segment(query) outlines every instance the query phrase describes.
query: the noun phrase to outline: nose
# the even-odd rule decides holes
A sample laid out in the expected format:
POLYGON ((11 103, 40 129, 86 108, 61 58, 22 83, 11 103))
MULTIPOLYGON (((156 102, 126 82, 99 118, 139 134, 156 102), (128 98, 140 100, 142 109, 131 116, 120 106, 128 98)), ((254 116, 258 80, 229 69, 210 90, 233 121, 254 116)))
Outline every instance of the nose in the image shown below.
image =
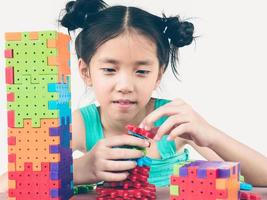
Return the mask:
POLYGON ((122 74, 119 76, 118 77, 116 85, 116 91, 117 91, 124 94, 131 93, 133 92, 134 88, 134 82, 133 78, 129 75, 125 74, 122 74))

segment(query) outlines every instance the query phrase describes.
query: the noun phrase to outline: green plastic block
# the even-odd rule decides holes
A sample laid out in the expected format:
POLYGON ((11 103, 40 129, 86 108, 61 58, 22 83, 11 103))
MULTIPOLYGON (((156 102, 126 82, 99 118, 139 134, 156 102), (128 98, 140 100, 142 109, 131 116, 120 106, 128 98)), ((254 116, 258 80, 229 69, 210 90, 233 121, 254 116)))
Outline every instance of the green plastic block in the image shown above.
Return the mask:
POLYGON ((170 195, 179 196, 179 186, 177 185, 170 185, 170 195))
POLYGON ((180 162, 174 165, 173 168, 173 175, 178 175, 179 177, 179 169, 186 164, 188 164, 194 161, 191 160, 186 161, 180 162))
POLYGON ((74 195, 81 194, 89 193, 90 191, 95 190, 96 186, 95 184, 90 184, 86 185, 78 185, 74 186, 74 195))
POLYGON ((15 102, 8 102, 7 107, 8 105, 8 110, 15 110, 15 127, 23 127, 23 119, 27 119, 31 118, 33 122, 33 127, 39 127, 41 118, 59 118, 59 111, 55 110, 48 110, 48 101, 52 100, 57 101, 59 98, 59 94, 55 92, 48 92, 48 82, 56 82, 57 75, 48 75, 46 77, 45 75, 38 77, 41 79, 39 84, 31 84, 31 76, 23 76, 21 77, 23 85, 16 84, 7 86, 7 92, 13 92, 15 95, 15 102), (16 100, 18 100, 18 104, 16 100))

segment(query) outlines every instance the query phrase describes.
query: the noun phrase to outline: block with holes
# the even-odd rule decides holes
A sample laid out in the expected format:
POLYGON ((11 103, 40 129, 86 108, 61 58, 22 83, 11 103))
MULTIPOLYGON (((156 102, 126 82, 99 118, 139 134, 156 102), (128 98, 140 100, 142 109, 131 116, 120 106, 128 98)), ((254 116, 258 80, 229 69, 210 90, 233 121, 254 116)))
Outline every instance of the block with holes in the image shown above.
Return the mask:
MULTIPOLYGON (((137 159, 137 166, 131 170, 128 170, 129 174, 126 180, 122 181, 114 182, 105 182, 104 181, 102 185, 98 185, 96 189, 97 195, 97 200, 116 199, 145 199, 147 200, 152 199, 156 199, 156 189, 155 185, 149 183, 148 181, 151 162, 151 159, 145 156, 142 157, 137 159)), ((142 139, 152 139, 154 136, 154 134, 133 125, 127 125, 128 134, 142 139)), ((126 148, 137 149, 143 151, 135 146, 121 146, 121 148, 126 148)))
POLYGON ((194 161, 181 164, 177 164, 174 168, 174 173, 171 177, 170 194, 170 200, 190 200, 194 199, 203 200, 239 200, 239 185, 240 167, 239 163, 235 162, 206 161, 194 161))
POLYGON ((8 145, 9 199, 12 200, 43 199, 41 200, 53 199, 57 200, 62 199, 70 199, 73 194, 73 169, 71 143, 71 118, 70 95, 70 67, 69 36, 55 31, 44 31, 42 32, 28 32, 6 33, 5 36, 6 41, 5 46, 6 69, 5 67, 6 76, 8 117, 8 145))

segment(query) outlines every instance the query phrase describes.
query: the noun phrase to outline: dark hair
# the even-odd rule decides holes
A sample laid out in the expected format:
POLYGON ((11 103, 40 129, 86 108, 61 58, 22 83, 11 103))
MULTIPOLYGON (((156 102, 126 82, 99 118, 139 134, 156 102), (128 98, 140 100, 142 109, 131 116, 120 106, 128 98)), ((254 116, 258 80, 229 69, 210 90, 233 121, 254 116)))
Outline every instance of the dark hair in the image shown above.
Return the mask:
POLYGON ((78 58, 82 58, 87 63, 89 63, 97 48, 105 42, 121 34, 126 30, 134 30, 146 36, 156 43, 157 49, 157 58, 158 56, 160 66, 164 66, 164 71, 166 70, 170 58, 172 70, 175 76, 178 74, 176 67, 176 61, 178 61, 178 48, 191 44, 194 38, 193 36, 194 28, 192 23, 185 21, 180 21, 179 17, 166 17, 163 13, 163 17, 159 17, 136 7, 114 6, 109 7, 106 3, 101 0, 78 0, 74 1, 71 1, 66 4, 66 13, 60 21, 62 26, 68 28, 68 31, 72 31, 78 28, 82 28, 82 31, 78 35, 75 41, 75 47, 78 58))

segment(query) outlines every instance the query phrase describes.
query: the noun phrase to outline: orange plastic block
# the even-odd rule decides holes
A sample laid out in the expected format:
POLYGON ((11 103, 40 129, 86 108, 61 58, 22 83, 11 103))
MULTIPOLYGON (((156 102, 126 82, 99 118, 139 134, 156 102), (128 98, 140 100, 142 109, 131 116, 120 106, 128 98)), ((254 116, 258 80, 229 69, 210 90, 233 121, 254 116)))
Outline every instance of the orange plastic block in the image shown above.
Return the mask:
POLYGON ((16 171, 22 171, 24 166, 24 162, 33 162, 33 167, 35 171, 39 171, 41 166, 40 164, 43 162, 59 162, 60 158, 59 154, 51 154, 49 147, 51 145, 56 145, 60 143, 58 136, 49 136, 49 127, 58 127, 59 123, 58 119, 41 119, 41 127, 37 128, 33 128, 31 125, 31 120, 24 120, 24 128, 10 128, 8 132, 9 139, 14 143, 14 138, 15 136, 16 145, 9 145, 9 155, 16 154, 16 171))
POLYGON ((37 32, 30 32, 29 34, 29 38, 32 40, 37 40, 39 37, 39 33, 37 32))
POLYGON ((10 41, 20 41, 22 37, 22 33, 20 32, 15 32, 13 33, 6 33, 5 36, 5 40, 10 41))

